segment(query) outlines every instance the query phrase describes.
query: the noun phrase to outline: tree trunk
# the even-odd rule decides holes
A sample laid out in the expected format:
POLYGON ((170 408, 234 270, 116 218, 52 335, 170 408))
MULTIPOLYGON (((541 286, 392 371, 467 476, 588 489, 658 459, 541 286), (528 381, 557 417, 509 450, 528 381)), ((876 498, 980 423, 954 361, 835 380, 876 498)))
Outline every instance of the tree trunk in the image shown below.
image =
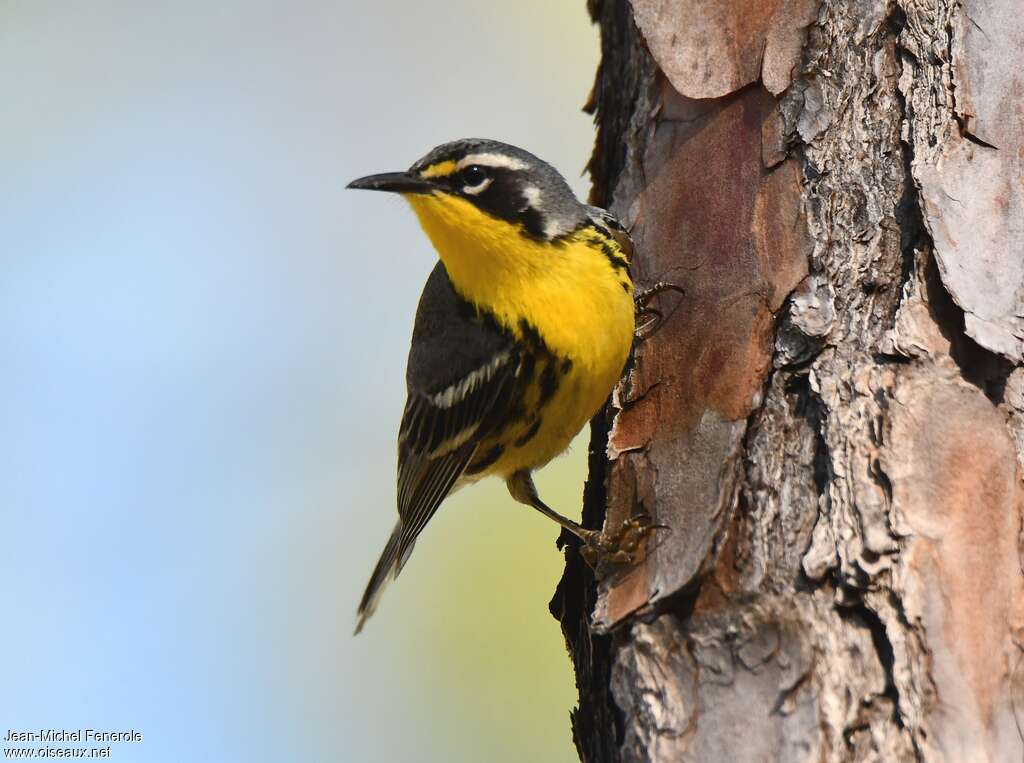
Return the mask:
POLYGON ((1021 645, 1024 640, 1024 577, 1021 572, 1022 460, 1024 446, 1024 12, 1019 0, 759 0, 591 0, 591 12, 601 29, 603 56, 592 100, 599 132, 592 164, 593 202, 613 209, 633 232, 638 285, 670 280, 687 291, 656 298, 665 319, 655 335, 641 344, 607 414, 594 421, 584 515, 587 526, 614 528, 630 515, 645 511, 670 530, 653 533, 642 565, 597 579, 572 551, 552 607, 570 646, 580 694, 573 735, 584 761, 1020 761, 1024 759, 1021 645))

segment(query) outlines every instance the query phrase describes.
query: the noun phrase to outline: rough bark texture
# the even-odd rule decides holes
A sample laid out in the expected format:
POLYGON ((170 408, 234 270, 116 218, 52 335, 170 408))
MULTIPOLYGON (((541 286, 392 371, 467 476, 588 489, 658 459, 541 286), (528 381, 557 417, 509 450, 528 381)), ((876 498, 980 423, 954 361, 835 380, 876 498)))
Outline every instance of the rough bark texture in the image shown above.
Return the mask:
POLYGON ((610 528, 643 510, 671 529, 656 535, 641 566, 597 581, 570 549, 566 574, 551 605, 571 647, 580 693, 572 730, 585 761, 1021 761, 1024 757, 1021 645, 1024 638, 1024 578, 1021 571, 1024 428, 1024 14, 1017 0, 782 0, 682 2, 663 0, 591 0, 590 11, 601 28, 603 57, 591 103, 598 123, 593 200, 614 210, 632 230, 637 247, 635 274, 641 286, 668 279, 687 291, 660 299, 665 325, 638 349, 608 413, 594 422, 584 522, 610 528))

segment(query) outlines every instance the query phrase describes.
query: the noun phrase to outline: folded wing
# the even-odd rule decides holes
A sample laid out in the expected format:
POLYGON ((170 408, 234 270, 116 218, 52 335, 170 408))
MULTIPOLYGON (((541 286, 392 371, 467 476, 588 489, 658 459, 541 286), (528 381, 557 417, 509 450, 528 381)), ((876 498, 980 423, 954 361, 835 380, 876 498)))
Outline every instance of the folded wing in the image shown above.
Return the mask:
POLYGON ((419 303, 407 370, 407 400, 398 437, 398 522, 368 584, 359 609, 360 625, 372 612, 383 585, 398 574, 412 550, 416 539, 472 460, 480 442, 500 429, 524 388, 523 355, 510 336, 456 293, 440 261, 429 277, 419 303))

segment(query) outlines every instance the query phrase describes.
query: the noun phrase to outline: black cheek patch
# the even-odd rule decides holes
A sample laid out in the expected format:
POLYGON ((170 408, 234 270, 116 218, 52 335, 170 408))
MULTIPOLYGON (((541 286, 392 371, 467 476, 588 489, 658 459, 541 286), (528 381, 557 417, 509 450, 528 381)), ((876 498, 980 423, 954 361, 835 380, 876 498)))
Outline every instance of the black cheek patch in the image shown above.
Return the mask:
POLYGON ((513 224, 520 224, 529 236, 540 239, 544 239, 545 218, 541 212, 528 205, 523 193, 520 182, 513 171, 492 168, 492 182, 482 193, 466 197, 483 211, 495 217, 513 224))
POLYGON ((543 215, 537 210, 532 207, 527 207, 519 214, 519 220, 528 234, 537 238, 545 238, 544 233, 545 223, 543 215))

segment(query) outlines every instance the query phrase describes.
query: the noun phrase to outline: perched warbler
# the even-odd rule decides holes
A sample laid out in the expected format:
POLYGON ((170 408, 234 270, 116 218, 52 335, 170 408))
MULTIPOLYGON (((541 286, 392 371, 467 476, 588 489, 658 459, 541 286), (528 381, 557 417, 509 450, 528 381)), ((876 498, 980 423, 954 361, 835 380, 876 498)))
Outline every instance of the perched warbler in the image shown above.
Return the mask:
POLYGON ((623 560, 621 537, 585 529, 546 506, 538 496, 530 473, 561 453, 605 402, 624 369, 635 334, 635 311, 628 234, 609 212, 579 202, 556 169, 525 150, 492 140, 465 139, 438 146, 404 172, 371 175, 351 182, 349 188, 399 193, 408 201, 441 258, 428 278, 419 302, 407 367, 407 399, 398 435, 397 523, 374 570, 358 608, 357 634, 374 610, 384 584, 399 574, 423 528, 449 493, 491 474, 503 478, 513 498, 540 511, 580 538, 591 559, 606 555, 623 560))

